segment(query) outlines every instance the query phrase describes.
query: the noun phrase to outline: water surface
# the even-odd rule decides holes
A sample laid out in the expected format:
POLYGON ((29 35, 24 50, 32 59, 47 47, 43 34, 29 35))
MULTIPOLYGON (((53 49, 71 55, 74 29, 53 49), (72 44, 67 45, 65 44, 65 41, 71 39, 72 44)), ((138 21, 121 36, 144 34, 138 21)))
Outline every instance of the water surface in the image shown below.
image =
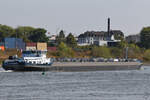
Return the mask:
POLYGON ((0 68, 0 100, 150 100, 150 67, 145 67, 141 69, 143 70, 121 71, 102 71, 80 72, 46 72, 45 75, 42 75, 42 72, 18 72, 4 71, 4 70, 0 68))

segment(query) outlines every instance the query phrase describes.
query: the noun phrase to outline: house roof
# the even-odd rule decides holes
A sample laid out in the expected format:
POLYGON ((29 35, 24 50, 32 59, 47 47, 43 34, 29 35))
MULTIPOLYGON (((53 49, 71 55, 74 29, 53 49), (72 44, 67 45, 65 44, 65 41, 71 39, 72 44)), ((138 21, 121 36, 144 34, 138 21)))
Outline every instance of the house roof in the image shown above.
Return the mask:
MULTIPOLYGON (((97 36, 104 37, 108 37, 108 32, 104 31, 88 31, 84 32, 84 33, 79 35, 78 38, 83 38, 89 36, 97 36)), ((111 36, 112 34, 116 34, 124 36, 123 32, 119 30, 111 30, 110 32, 111 36)))
POLYGON ((88 31, 84 33, 79 35, 79 38, 82 38, 88 36, 100 36, 104 37, 107 36, 107 32, 101 31, 88 31))

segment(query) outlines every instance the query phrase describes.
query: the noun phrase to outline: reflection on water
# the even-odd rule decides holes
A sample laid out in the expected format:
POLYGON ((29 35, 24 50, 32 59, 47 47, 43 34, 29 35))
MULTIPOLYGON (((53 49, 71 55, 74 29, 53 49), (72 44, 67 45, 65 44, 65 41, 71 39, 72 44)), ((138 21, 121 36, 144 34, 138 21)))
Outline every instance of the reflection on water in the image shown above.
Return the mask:
POLYGON ((46 72, 45 75, 42 75, 42 72, 6 72, 2 69, 0 69, 0 98, 2 98, 2 100, 52 100, 150 100, 150 68, 148 67, 144 67, 140 70, 134 71, 106 71, 84 72, 46 72))

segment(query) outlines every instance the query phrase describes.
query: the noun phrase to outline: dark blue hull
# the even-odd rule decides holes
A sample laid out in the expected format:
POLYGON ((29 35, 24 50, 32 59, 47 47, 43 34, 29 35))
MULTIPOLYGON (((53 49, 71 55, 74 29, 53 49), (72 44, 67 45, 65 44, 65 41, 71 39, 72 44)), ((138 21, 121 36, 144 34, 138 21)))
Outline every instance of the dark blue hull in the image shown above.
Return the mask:
POLYGON ((18 71, 47 71, 51 66, 51 64, 31 64, 19 63, 7 64, 3 63, 2 66, 5 70, 9 70, 18 71))

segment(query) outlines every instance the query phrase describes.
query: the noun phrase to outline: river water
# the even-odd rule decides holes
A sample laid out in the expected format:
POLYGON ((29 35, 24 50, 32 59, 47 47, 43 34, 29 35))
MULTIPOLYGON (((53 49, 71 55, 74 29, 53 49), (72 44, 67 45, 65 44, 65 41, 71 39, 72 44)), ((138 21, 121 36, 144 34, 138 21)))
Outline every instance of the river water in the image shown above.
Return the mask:
POLYGON ((47 72, 43 75, 42 76, 42 72, 12 72, 4 71, 1 67, 0 70, 0 100, 150 100, 150 67, 149 67, 144 66, 141 70, 123 71, 103 71, 81 72, 47 72))

